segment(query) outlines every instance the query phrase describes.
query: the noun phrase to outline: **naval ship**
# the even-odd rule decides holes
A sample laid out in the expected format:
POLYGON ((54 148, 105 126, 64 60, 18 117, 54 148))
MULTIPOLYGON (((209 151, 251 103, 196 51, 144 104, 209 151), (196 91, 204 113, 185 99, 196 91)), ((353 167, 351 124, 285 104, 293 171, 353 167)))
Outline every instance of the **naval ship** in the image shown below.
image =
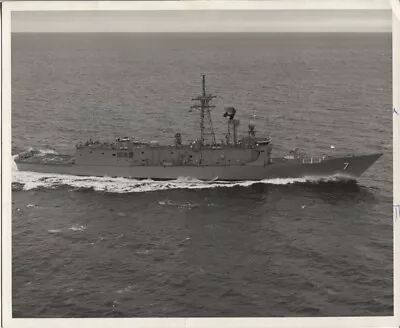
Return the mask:
POLYGON ((219 143, 216 142, 211 115, 212 101, 215 96, 206 92, 205 75, 202 75, 202 94, 191 100, 195 102, 190 110, 198 110, 200 115, 200 137, 185 144, 179 132, 174 135, 174 142, 169 145, 161 145, 155 141, 146 142, 128 137, 118 138, 112 142, 105 142, 90 140, 76 144, 74 155, 46 154, 36 150, 32 150, 18 154, 14 160, 19 171, 26 171, 84 176, 122 177, 139 179, 170 180, 181 178, 189 178, 208 181, 225 181, 260 180, 278 178, 303 178, 314 177, 319 178, 340 177, 355 180, 375 163, 384 154, 380 153, 359 155, 333 156, 333 154, 313 158, 300 153, 297 148, 283 157, 272 157, 273 144, 270 137, 260 138, 256 136, 255 124, 249 121, 247 135, 239 137, 237 132, 240 121, 235 118, 237 110, 233 107, 224 108, 223 116, 226 120, 227 129, 225 139, 219 143))

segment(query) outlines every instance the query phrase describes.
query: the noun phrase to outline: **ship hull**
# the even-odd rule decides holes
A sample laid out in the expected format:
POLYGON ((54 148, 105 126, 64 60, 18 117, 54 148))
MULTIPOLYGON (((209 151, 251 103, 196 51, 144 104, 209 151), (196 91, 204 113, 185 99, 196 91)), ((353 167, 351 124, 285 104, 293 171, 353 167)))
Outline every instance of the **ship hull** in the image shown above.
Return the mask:
POLYGON ((106 165, 85 165, 65 163, 47 163, 18 161, 16 164, 19 171, 26 171, 57 174, 62 174, 82 176, 97 176, 120 177, 143 179, 161 179, 165 180, 181 178, 190 178, 202 180, 222 180, 227 181, 250 180, 260 180, 278 178, 328 177, 333 176, 341 176, 351 179, 355 179, 362 174, 380 158, 383 154, 371 154, 373 155, 347 156, 329 159, 315 163, 303 163, 296 160, 276 160, 272 164, 266 165, 218 166, 138 166, 120 165, 116 166, 106 165))

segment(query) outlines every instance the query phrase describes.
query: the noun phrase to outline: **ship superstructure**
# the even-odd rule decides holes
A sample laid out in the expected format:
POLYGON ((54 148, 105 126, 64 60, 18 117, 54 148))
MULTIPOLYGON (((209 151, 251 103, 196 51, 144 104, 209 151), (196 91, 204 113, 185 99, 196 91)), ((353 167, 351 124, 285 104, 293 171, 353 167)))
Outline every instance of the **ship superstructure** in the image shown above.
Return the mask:
POLYGON ((237 140, 237 129, 239 122, 235 117, 236 110, 232 107, 227 107, 223 116, 227 118, 228 132, 225 143, 217 144, 211 116, 212 100, 215 96, 206 93, 205 82, 205 76, 202 75, 202 94, 192 100, 197 103, 190 108, 199 110, 200 118, 200 135, 198 139, 187 144, 183 144, 181 133, 176 133, 174 137, 174 144, 169 146, 162 146, 155 142, 141 142, 127 137, 119 138, 113 143, 103 143, 90 140, 84 144, 80 142, 76 147, 75 164, 86 165, 99 163, 103 165, 158 166, 222 166, 243 165, 253 162, 259 158, 261 153, 267 151, 267 156, 263 156, 268 163, 272 145, 269 139, 261 140, 256 140, 254 123, 250 123, 247 137, 237 140))

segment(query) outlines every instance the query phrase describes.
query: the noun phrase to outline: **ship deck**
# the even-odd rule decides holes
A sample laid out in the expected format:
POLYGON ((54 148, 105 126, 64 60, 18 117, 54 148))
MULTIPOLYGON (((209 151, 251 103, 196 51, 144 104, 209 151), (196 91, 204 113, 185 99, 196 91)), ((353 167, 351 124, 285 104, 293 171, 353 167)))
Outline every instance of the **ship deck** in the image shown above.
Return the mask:
POLYGON ((16 163, 26 163, 39 164, 60 165, 65 165, 72 164, 74 159, 74 157, 70 155, 50 154, 36 154, 32 156, 26 155, 21 155, 17 158, 15 160, 16 163))

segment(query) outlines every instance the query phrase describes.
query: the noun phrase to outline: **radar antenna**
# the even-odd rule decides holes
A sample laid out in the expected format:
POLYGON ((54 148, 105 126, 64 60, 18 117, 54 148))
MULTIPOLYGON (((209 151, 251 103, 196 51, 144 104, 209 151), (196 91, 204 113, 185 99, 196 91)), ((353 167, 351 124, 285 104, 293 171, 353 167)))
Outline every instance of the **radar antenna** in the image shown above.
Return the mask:
POLYGON ((216 107, 210 104, 213 98, 217 98, 211 94, 206 94, 205 81, 205 75, 202 75, 202 95, 192 99, 193 101, 197 101, 198 103, 190 107, 192 108, 200 110, 200 127, 201 135, 200 137, 201 145, 205 145, 206 137, 211 137, 211 144, 215 147, 216 143, 210 109, 216 107))

